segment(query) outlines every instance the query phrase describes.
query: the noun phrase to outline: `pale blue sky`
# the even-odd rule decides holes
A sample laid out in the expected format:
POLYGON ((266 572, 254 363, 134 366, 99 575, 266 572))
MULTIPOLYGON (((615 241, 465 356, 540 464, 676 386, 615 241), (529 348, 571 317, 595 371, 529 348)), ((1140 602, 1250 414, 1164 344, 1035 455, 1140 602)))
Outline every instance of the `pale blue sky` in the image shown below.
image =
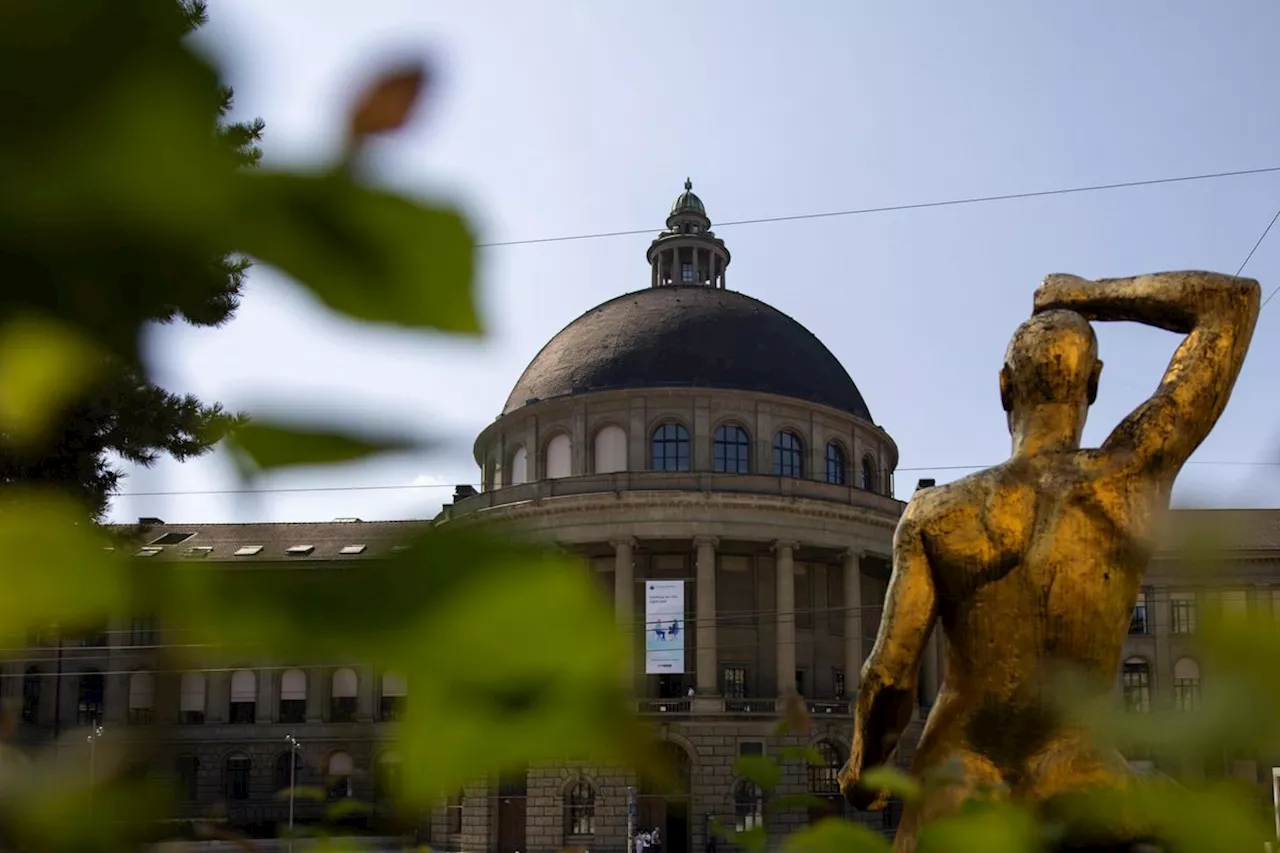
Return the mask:
MULTIPOLYGON (((715 222, 1279 166, 1280 5, 1271 1, 1024 3, 705 2, 675 4, 390 0, 214 0, 202 45, 225 62, 242 116, 265 118, 267 163, 321 163, 333 155, 348 101, 386 54, 425 53, 440 69, 428 107, 412 126, 376 151, 379 179, 409 194, 450 197, 466 204, 485 243, 648 227, 656 232, 687 174, 715 222)), ((903 470, 993 464, 1009 452, 995 378, 1010 333, 1028 314, 1037 281, 1053 270, 1097 277, 1182 268, 1234 272, 1280 205, 1280 173, 988 204, 716 229, 733 252, 729 286, 773 304, 809 327, 842 361, 902 453, 897 493, 904 498, 922 475, 951 480, 963 470, 903 470)), ((527 361, 562 326, 598 302, 647 285, 646 235, 481 249, 478 287, 491 335, 480 343, 357 325, 334 316, 269 268, 254 270, 237 320, 219 330, 164 329, 153 336, 151 350, 164 384, 236 407, 299 407, 353 423, 397 410, 422 435, 452 438, 439 453, 271 478, 264 488, 308 490, 254 495, 144 495, 116 499, 113 520, 156 514, 169 522, 429 517, 449 495, 448 488, 349 489, 477 482, 470 439, 494 418, 527 361)), ((1174 501, 1187 506, 1280 506, 1280 468, 1206 463, 1279 461, 1280 296, 1262 314, 1251 354, 1225 417, 1180 478, 1174 501)), ((1154 388, 1176 341, 1172 334, 1108 325, 1099 334, 1106 368, 1085 440, 1094 443, 1154 388)), ((228 463, 217 455, 182 465, 166 462, 127 478, 125 492, 208 492, 234 487, 228 463)), ((1245 268, 1269 293, 1280 284, 1280 225, 1245 268)))

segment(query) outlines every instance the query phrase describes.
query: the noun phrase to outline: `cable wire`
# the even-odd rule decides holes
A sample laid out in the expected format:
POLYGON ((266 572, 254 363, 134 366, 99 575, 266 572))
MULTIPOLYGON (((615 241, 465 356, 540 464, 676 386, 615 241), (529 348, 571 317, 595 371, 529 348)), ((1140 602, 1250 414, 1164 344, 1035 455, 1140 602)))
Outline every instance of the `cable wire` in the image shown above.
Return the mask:
MULTIPOLYGON (((1280 166, 1240 170, 1063 188, 883 206, 733 220, 714 223, 716 228, 853 216, 859 215, 927 209, 1025 199, 1216 179, 1280 172, 1280 166)), ((587 240, 658 233, 664 229, 659 227, 588 233, 480 243, 479 247, 490 248, 587 240)))

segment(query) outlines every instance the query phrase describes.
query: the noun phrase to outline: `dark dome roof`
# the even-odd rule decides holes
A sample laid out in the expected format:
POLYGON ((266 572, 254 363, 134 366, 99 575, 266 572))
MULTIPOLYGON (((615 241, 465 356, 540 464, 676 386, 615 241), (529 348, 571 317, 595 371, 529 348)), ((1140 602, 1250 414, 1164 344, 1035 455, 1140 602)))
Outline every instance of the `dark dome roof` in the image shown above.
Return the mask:
POLYGON ((704 286, 664 286, 629 293, 599 305, 576 319, 550 340, 527 367, 508 398, 502 414, 508 414, 532 401, 616 388, 695 387, 765 392, 832 407, 871 422, 871 415, 857 387, 835 356, 806 328, 771 306, 737 292, 704 286))

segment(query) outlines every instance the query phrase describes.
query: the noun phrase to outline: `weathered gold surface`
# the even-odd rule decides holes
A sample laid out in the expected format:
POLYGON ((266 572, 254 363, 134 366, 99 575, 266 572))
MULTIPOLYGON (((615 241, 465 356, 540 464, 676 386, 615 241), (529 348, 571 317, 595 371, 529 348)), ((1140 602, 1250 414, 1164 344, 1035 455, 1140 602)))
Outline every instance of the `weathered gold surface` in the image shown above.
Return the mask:
MULTIPOLYGON (((1251 280, 1204 272, 1176 272, 1094 282, 1067 275, 1049 275, 1035 293, 1033 316, 1015 331, 999 376, 1001 396, 1013 441, 1009 461, 949 484, 919 491, 908 505, 895 534, 894 565, 879 634, 862 674, 850 759, 840 776, 845 797, 858 808, 882 808, 885 796, 857 785, 863 771, 889 760, 912 713, 922 652, 936 620, 946 635, 945 681, 928 718, 912 769, 917 778, 949 761, 960 773, 960 784, 933 790, 905 813, 894 851, 913 851, 918 825, 944 815, 977 789, 1043 811, 1063 796, 1128 783, 1132 776, 1120 755, 1095 749, 1083 733, 1059 715, 1047 693, 1048 672, 1060 663, 1078 669, 1100 693, 1113 690, 1131 614, 1151 552, 1152 527, 1168 505, 1173 479, 1222 414, 1246 354, 1259 309, 1260 286, 1251 280), (1079 447, 1088 407, 1094 400, 1102 366, 1090 321, 1137 321, 1184 335, 1156 393, 1121 422, 1097 450, 1079 447)), ((1117 840, 1142 833, 1138 827, 1114 827, 1117 840)))

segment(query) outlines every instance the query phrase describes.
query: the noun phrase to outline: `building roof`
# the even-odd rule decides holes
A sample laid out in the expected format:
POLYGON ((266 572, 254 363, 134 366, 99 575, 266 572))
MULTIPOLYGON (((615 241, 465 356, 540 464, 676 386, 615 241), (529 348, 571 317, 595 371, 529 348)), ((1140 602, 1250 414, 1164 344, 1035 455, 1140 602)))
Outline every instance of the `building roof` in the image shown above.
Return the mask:
MULTIPOLYGON (((130 533, 139 550, 148 547, 159 548, 151 559, 198 559, 218 562, 247 563, 297 561, 345 561, 391 555, 394 548, 430 527, 430 520, 368 522, 351 520, 343 521, 299 523, 181 524, 115 525, 117 532, 130 533), (344 547, 365 545, 358 553, 342 553, 344 547), (312 545, 308 552, 290 553, 289 549, 312 545), (262 547, 250 554, 236 552, 255 546, 262 547), (180 534, 191 534, 172 544, 160 544, 179 539, 180 534)), ((1200 531, 1218 531, 1218 549, 1227 552, 1280 552, 1280 509, 1173 510, 1160 550, 1167 553, 1200 531)))
POLYGON ((684 186, 684 190, 674 201, 671 208, 671 215, 678 215, 682 213, 693 212, 702 216, 706 216, 705 206, 701 199, 693 192, 691 179, 687 178, 684 186))
POLYGON ((195 559, 222 562, 254 563, 299 560, 303 562, 364 559, 390 555, 394 548, 429 527, 430 521, 392 521, 372 522, 340 520, 327 522, 218 524, 153 524, 116 526, 117 531, 136 533, 131 538, 137 545, 137 555, 155 548, 149 559, 195 559))
POLYGON ((679 285, 650 288, 619 296, 584 313, 552 338, 527 367, 507 400, 502 413, 506 415, 529 403, 596 391, 625 388, 686 387, 763 392, 836 408, 871 423, 871 415, 857 386, 837 358, 803 325, 764 302, 727 289, 679 285))

